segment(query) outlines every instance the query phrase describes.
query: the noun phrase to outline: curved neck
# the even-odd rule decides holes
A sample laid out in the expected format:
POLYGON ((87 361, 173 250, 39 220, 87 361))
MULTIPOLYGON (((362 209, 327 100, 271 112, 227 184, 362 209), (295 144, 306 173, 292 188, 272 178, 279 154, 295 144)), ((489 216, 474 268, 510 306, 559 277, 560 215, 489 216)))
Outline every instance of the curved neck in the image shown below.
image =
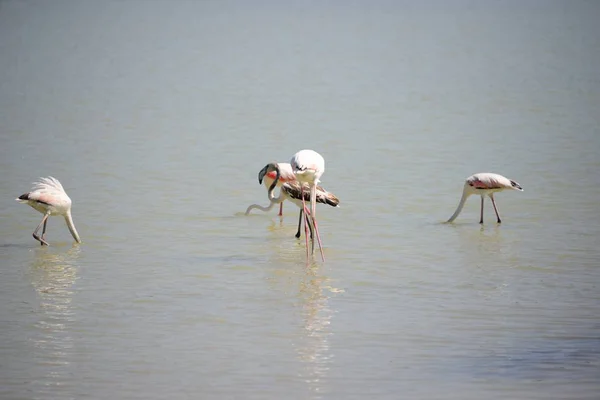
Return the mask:
POLYGON ((65 220, 69 230, 72 235, 74 239, 77 243, 81 243, 81 240, 77 231, 74 224, 70 211, 69 210, 65 216, 65 220))
POLYGON ((464 188, 462 196, 457 208, 453 215, 450 218, 447 222, 451 222, 455 220, 461 212, 467 199, 472 193, 469 193, 466 188, 464 188))
POLYGON ((264 212, 271 210, 275 203, 276 202, 271 201, 268 207, 264 207, 257 204, 253 204, 248 207, 245 213, 245 215, 248 215, 252 209, 258 209, 264 212))
POLYGON ((276 175, 274 180, 268 189, 268 196, 271 203, 270 207, 274 206, 272 205, 281 203, 284 199, 283 191, 280 191, 280 193, 279 197, 275 198, 274 195, 274 191, 277 185, 280 178, 280 170, 278 165, 275 165, 275 169, 276 175))
POLYGON ((257 204, 253 204, 248 207, 245 213, 247 216, 252 209, 258 209, 264 212, 271 210, 274 205, 280 203, 284 200, 282 192, 277 199, 274 195, 274 191, 280 178, 280 172, 279 168, 277 164, 273 164, 275 172, 276 172, 276 176, 274 180, 268 188, 268 195, 270 202, 269 206, 265 207, 261 206, 257 204))

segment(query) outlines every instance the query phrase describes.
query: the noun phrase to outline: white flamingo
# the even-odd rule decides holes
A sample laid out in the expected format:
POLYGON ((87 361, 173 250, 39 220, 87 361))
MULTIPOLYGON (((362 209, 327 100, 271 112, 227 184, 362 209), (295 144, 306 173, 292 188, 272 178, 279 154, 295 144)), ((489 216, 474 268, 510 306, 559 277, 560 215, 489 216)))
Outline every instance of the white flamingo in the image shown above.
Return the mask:
POLYGON ((501 219, 494 198, 494 193, 509 189, 512 190, 524 191, 520 185, 520 184, 501 175, 493 173, 477 173, 467 178, 465 182, 461 199, 456 210, 447 222, 451 222, 455 220, 460 213, 468 197, 475 194, 481 196, 481 201, 480 224, 483 224, 483 214, 484 198, 486 195, 490 197, 497 217, 497 222, 501 224, 501 219))
MULTIPOLYGON (((272 170, 266 171, 270 164, 274 164, 278 165, 279 170, 280 174, 279 179, 276 184, 277 187, 281 187, 284 183, 289 182, 293 182, 297 180, 291 166, 289 163, 270 163, 265 166, 259 173, 259 183, 264 177, 264 185, 268 192, 271 185, 275 180, 276 174, 276 170, 272 170)), ((265 208, 259 206, 255 207, 263 211, 269 211, 275 203, 271 203, 269 207, 265 208)), ((278 216, 282 216, 283 204, 284 198, 280 204, 278 216)))
MULTIPOLYGON (((325 170, 324 158, 318 153, 312 150, 305 149, 298 152, 292 157, 290 163, 298 181, 301 183, 307 183, 310 188, 310 213, 306 207, 304 194, 301 195, 302 199, 304 213, 306 221, 305 226, 305 232, 307 251, 307 261, 308 259, 308 224, 310 219, 317 237, 320 251, 323 261, 325 261, 323 250, 316 217, 316 188, 325 170)), ((301 192, 304 192, 304 185, 301 185, 301 192)))
POLYGON ((48 217, 58 215, 63 216, 70 232, 77 243, 81 243, 79 235, 74 225, 71 213, 71 208, 72 202, 59 181, 50 176, 46 178, 40 178, 38 182, 33 183, 34 186, 31 191, 20 196, 15 200, 22 203, 27 204, 44 215, 42 220, 33 233, 33 237, 40 242, 41 245, 49 245, 45 240, 46 225, 48 217), (43 224, 43 230, 40 238, 37 234, 43 224))
MULTIPOLYGON (((281 184, 279 179, 284 175, 281 171, 291 171, 291 166, 287 163, 269 163, 259 173, 259 184, 269 176, 268 196, 271 204, 266 208, 256 204, 250 205, 246 211, 246 216, 253 209, 257 208, 263 211, 268 211, 276 204, 281 204, 283 201, 288 200, 294 203, 300 208, 298 230, 295 236, 298 238, 301 236, 301 225, 303 213, 302 196, 303 194, 306 200, 310 201, 310 188, 308 184, 304 184, 304 190, 302 190, 300 183, 294 179, 290 180, 288 174, 288 181, 281 184), (275 198, 273 193, 277 185, 281 187, 280 193, 279 197, 275 198)), ((316 199, 317 203, 327 204, 334 207, 338 207, 339 203, 339 199, 334 194, 327 191, 320 186, 316 186, 316 199)), ((311 231, 311 239, 312 237, 312 225, 307 225, 311 231)))

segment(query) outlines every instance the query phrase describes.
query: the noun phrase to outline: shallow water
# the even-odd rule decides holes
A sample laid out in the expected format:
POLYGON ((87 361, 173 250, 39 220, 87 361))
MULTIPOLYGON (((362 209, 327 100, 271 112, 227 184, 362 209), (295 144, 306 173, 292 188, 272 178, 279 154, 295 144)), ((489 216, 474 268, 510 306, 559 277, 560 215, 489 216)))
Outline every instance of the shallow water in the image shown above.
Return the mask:
POLYGON ((600 150, 597 4, 592 2, 452 2, 372 2, 368 5, 331 3, 219 2, 25 2, 7 1, 0 3, 0 194, 0 398, 232 398, 265 399, 376 398, 539 399, 595 399, 600 388, 599 249, 596 241, 600 232, 598 156, 600 150), (317 149, 327 160, 321 184, 341 198, 340 208, 320 207, 318 213, 326 262, 317 253, 307 268, 304 240, 296 240, 297 207, 286 202, 282 219, 275 212, 243 214, 249 203, 267 204, 266 190, 256 182, 258 171, 269 161, 286 161, 301 148, 317 149), (49 220, 47 239, 52 246, 40 248, 31 236, 42 215, 14 201, 38 176, 58 177, 73 200, 73 217, 84 243, 75 246, 61 217, 49 220), (485 225, 479 226, 479 198, 471 198, 454 224, 443 224, 458 204, 464 179, 475 172, 495 171, 519 182, 526 191, 501 193, 496 196, 503 223, 496 225, 491 203, 485 202, 485 225))

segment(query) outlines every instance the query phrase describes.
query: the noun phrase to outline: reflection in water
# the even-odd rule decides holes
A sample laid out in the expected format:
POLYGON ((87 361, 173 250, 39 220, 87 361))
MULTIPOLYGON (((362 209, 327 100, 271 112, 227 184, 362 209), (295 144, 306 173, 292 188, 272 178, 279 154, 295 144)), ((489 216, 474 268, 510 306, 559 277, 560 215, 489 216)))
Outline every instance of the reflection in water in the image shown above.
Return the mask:
POLYGON ((484 225, 476 228, 471 225, 460 225, 455 227, 460 253, 463 260, 463 268, 456 270, 460 288, 470 287, 482 298, 487 299, 499 297, 503 297, 507 300, 513 297, 515 288, 512 284, 515 275, 506 270, 518 267, 520 261, 515 244, 518 239, 509 232, 505 232, 500 224, 484 225))
POLYGON ((459 247, 467 265, 481 267, 485 267, 489 265, 502 265, 508 267, 514 267, 518 261, 514 249, 514 244, 517 239, 506 233, 498 223, 491 226, 481 225, 479 229, 475 229, 471 226, 463 225, 454 227, 455 231, 458 235, 459 247))
POLYGON ((77 267, 76 262, 80 252, 80 247, 76 245, 66 252, 52 248, 44 248, 40 247, 35 250, 35 258, 30 269, 31 281, 37 293, 39 300, 38 319, 35 325, 38 332, 32 339, 37 366, 41 366, 41 373, 33 376, 33 385, 38 387, 37 393, 44 394, 53 387, 60 386, 67 382, 69 373, 68 366, 72 357, 73 339, 69 328, 75 319, 75 313, 72 306, 73 292, 72 287, 77 277, 77 267), (53 254, 52 251, 61 251, 53 254))
POLYGON ((343 291, 331 287, 329 278, 319 274, 319 267, 314 264, 306 269, 298 286, 298 296, 301 301, 301 312, 304 330, 297 348, 298 357, 304 364, 299 376, 307 383, 310 393, 318 395, 326 393, 327 376, 329 372, 333 357, 330 348, 329 338, 332 334, 331 323, 333 312, 328 305, 329 294, 343 291))
POLYGON ((301 360, 305 363, 302 373, 302 377, 308 385, 311 393, 322 393, 326 377, 329 370, 332 357, 328 339, 331 334, 330 325, 333 312, 327 306, 328 297, 323 292, 323 287, 329 279, 318 275, 318 267, 306 268, 306 273, 299 286, 299 296, 302 301, 302 313, 305 332, 301 344, 297 350, 301 360))
POLYGON ((268 228, 270 233, 267 246, 273 258, 270 263, 279 267, 271 271, 271 282, 276 290, 282 290, 293 295, 298 299, 302 330, 298 335, 294 345, 300 361, 302 365, 298 377, 307 384, 307 390, 318 398, 327 391, 328 376, 334 356, 331 352, 329 339, 332 334, 331 322, 334 311, 328 306, 328 301, 331 296, 344 290, 332 288, 330 278, 321 273, 323 266, 314 260, 309 266, 305 266, 305 247, 304 238, 296 239, 293 236, 298 226, 294 224, 281 229, 279 221, 274 221, 268 228))

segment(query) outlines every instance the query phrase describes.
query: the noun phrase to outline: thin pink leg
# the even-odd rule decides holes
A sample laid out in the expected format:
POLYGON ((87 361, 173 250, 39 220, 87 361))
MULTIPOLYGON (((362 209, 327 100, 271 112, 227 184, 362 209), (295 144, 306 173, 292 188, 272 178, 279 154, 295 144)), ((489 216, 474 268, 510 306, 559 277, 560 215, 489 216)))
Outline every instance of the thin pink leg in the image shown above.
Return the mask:
POLYGON ((316 218, 315 219, 313 215, 312 219, 314 227, 315 232, 317 237, 318 242, 320 251, 322 257, 323 263, 325 260, 323 251, 320 237, 317 225, 317 221, 316 218))
POLYGON ((490 196, 497 218, 497 223, 501 223, 501 219, 498 212, 497 207, 495 203, 495 200, 492 193, 490 196))
POLYGON ((44 232, 45 234, 45 230, 47 219, 49 216, 49 214, 45 214, 42 220, 33 233, 33 237, 38 241, 39 241, 41 245, 47 245, 48 247, 48 243, 45 240, 45 239, 39 237, 37 234, 41 227, 44 226, 44 232))
POLYGON ((47 224, 47 220, 48 222, 47 218, 44 222, 43 229, 41 237, 42 241, 45 241, 45 235, 47 224))
POLYGON ((301 185, 301 194, 304 213, 305 221, 305 241, 306 245, 307 263, 308 264, 309 255, 308 238, 308 222, 309 224, 308 218, 309 212, 307 208, 305 203, 303 189, 303 185, 301 185))
POLYGON ((323 262, 325 261, 322 245, 318 229, 316 217, 316 188, 314 184, 313 184, 311 188, 311 209, 312 207, 311 217, 313 222, 314 228, 316 234, 319 247, 323 262))
POLYGON ((278 216, 282 216, 283 203, 284 202, 280 203, 280 208, 278 216))
POLYGON ((309 228, 310 234, 310 238, 311 250, 310 254, 313 255, 314 255, 315 240, 314 241, 312 222, 312 218, 310 218, 310 212, 307 216, 307 217, 305 220, 305 224, 307 224, 309 228))

